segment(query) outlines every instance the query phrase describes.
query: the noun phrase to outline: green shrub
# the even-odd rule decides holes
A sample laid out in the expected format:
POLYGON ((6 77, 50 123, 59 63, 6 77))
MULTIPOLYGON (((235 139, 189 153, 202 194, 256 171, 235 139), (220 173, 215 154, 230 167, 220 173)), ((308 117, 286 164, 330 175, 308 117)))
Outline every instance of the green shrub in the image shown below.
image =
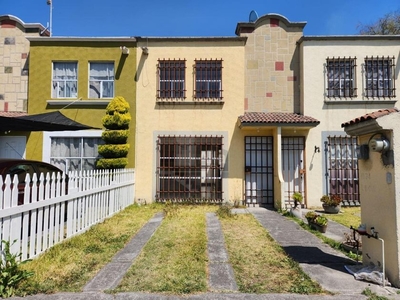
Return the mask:
POLYGON ((102 119, 103 126, 107 129, 113 130, 120 129, 127 129, 129 128, 129 124, 131 120, 131 116, 129 113, 121 114, 117 112, 116 112, 112 115, 105 115, 102 119))
POLYGON ((129 144, 108 144, 104 145, 99 145, 98 148, 98 153, 105 158, 119 158, 126 157, 128 153, 130 146, 129 144))
POLYGON ((124 144, 127 142, 129 133, 129 130, 107 130, 102 132, 102 139, 108 144, 124 144))
POLYGON ((1 243, 5 247, 2 247, 2 257, 0 257, 0 297, 7 298, 13 296, 17 287, 21 281, 33 276, 33 272, 29 272, 20 268, 20 265, 25 263, 29 260, 21 261, 21 254, 12 254, 10 251, 10 242, 2 240, 1 243))
POLYGON ((112 115, 116 112, 121 113, 119 114, 124 114, 128 112, 130 107, 128 102, 122 97, 120 96, 118 96, 114 98, 113 99, 107 106, 106 109, 106 113, 110 115, 112 115))
POLYGON ((127 158, 100 158, 96 163, 96 167, 99 169, 118 169, 125 168, 128 163, 128 162, 127 158))

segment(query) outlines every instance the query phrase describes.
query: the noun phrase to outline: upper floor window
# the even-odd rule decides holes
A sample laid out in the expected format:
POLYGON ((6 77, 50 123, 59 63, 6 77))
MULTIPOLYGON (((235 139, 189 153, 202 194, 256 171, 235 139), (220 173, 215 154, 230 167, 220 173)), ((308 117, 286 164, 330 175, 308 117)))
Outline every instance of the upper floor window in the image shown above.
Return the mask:
POLYGON ((172 99, 185 98, 185 69, 186 69, 185 65, 186 61, 184 60, 158 60, 158 67, 159 77, 157 94, 157 98, 172 99))
POLYGON ((209 99, 211 98, 222 99, 222 60, 195 60, 195 86, 194 97, 198 99, 205 98, 209 99))
POLYGON ((114 98, 114 63, 112 62, 109 63, 105 62, 90 62, 89 86, 89 98, 114 98))
POLYGON ((52 91, 52 98, 77 98, 77 66, 78 66, 77 62, 53 62, 53 68, 52 91))
POLYGON ((394 58, 386 57, 366 57, 364 62, 365 84, 365 97, 395 97, 395 82, 394 78, 395 68, 394 58))
POLYGON ((327 85, 327 97, 356 97, 356 77, 355 73, 356 63, 356 58, 327 58, 326 63, 327 85))

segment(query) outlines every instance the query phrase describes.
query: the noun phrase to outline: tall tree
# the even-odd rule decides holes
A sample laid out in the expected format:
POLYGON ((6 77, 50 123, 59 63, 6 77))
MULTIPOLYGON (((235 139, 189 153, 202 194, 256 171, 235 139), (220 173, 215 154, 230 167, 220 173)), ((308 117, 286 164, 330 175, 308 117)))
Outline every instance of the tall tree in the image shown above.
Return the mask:
POLYGON ((400 10, 388 13, 374 23, 372 24, 363 25, 359 26, 359 33, 363 35, 395 35, 400 34, 400 10))

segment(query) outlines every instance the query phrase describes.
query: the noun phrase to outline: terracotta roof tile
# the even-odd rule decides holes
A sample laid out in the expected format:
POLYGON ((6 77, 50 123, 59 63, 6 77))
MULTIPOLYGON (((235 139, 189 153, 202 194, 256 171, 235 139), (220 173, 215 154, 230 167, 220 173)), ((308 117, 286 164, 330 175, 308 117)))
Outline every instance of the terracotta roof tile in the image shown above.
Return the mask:
POLYGON ((321 122, 311 117, 306 116, 293 113, 272 112, 268 113, 258 112, 247 112, 243 115, 239 116, 240 123, 259 123, 290 124, 306 124, 304 123, 311 124, 318 124, 321 122))
POLYGON ((351 125, 363 122, 368 120, 375 119, 376 119, 383 116, 388 115, 392 113, 396 113, 400 111, 396 108, 390 108, 388 109, 384 109, 380 110, 370 113, 366 114, 362 116, 349 121, 341 124, 341 127, 345 127, 351 125))
POLYGON ((20 112, 0 111, 0 116, 5 117, 17 117, 29 115, 25 112, 20 112))

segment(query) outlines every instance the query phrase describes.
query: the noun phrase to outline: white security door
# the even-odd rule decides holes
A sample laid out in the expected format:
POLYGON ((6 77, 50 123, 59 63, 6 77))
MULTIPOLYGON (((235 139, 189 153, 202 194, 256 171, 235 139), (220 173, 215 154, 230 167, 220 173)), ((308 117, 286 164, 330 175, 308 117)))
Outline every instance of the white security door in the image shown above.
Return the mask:
POLYGON ((245 201, 247 205, 253 204, 253 205, 257 204, 261 206, 268 206, 273 205, 273 137, 262 136, 260 137, 245 137, 245 201))
POLYGON ((284 182, 284 201, 286 208, 293 206, 294 201, 290 198, 294 192, 300 192, 305 197, 305 193, 304 184, 305 180, 304 157, 304 137, 282 137, 282 171, 284 182))
POLYGON ((3 136, 1 137, 0 138, 0 158, 14 158, 18 159, 25 158, 26 146, 26 137, 22 136, 3 136))

